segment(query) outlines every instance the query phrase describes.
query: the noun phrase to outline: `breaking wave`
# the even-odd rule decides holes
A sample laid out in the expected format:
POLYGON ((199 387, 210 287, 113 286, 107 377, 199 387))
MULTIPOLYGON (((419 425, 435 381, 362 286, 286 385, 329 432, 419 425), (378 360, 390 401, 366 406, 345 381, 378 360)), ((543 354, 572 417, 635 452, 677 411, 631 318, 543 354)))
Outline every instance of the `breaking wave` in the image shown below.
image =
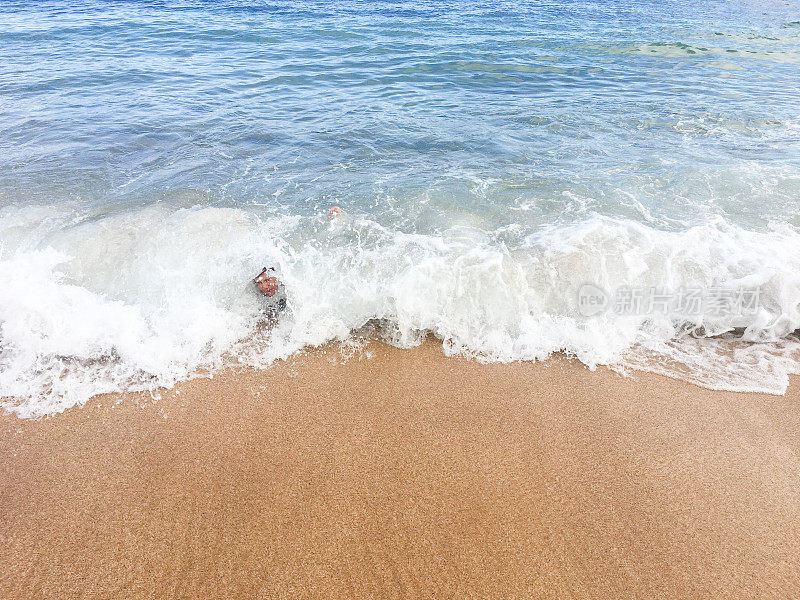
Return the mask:
POLYGON ((559 351, 589 366, 608 365, 618 370, 647 369, 718 389, 783 393, 791 373, 800 372, 800 345, 793 332, 800 327, 800 234, 789 224, 758 232, 745 230, 718 217, 682 231, 662 231, 631 221, 593 215, 573 224, 551 225, 528 231, 510 227, 489 231, 464 226, 427 234, 394 230, 359 216, 331 221, 325 216, 275 216, 237 208, 200 207, 177 209, 158 204, 124 214, 86 215, 65 224, 63 215, 77 213, 65 206, 8 206, 0 210, 0 390, 4 407, 28 418, 61 411, 100 393, 152 389, 235 364, 263 367, 305 348, 348 339, 366 326, 393 345, 411 348, 430 334, 441 340, 445 351, 488 361, 540 361, 559 351), (704 311, 686 317, 669 314, 618 314, 609 310, 589 317, 582 314, 577 292, 587 282, 605 290, 697 287, 759 290, 758 303, 747 314, 704 311), (265 265, 275 265, 288 290, 289 308, 273 328, 263 326, 261 300, 249 281, 265 265))

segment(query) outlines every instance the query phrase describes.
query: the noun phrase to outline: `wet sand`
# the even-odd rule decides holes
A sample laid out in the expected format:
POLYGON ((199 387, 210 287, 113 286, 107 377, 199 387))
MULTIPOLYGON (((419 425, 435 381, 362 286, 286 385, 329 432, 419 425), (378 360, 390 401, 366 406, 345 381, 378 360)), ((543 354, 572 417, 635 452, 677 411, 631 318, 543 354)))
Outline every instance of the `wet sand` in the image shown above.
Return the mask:
POLYGON ((5 414, 0 422, 0 598, 783 598, 800 597, 800 387, 795 379, 786 397, 714 392, 654 375, 638 374, 630 379, 556 358, 543 364, 484 365, 442 355, 440 346, 429 343, 409 351, 372 344, 372 357, 342 361, 337 350, 318 351, 263 372, 247 371, 187 382, 154 401, 146 395, 106 396, 56 417, 26 422, 5 414))

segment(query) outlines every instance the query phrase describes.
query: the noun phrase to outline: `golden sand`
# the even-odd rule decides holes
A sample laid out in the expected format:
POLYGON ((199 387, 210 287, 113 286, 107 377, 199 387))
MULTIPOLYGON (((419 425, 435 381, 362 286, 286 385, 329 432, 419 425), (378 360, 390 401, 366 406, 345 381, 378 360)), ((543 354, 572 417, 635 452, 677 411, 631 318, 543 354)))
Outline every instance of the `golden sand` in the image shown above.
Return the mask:
POLYGON ((156 402, 141 394, 98 398, 84 407, 36 422, 5 415, 0 424, 0 598, 715 598, 800 598, 800 396, 796 380, 785 397, 714 392, 649 374, 626 378, 556 358, 543 364, 484 365, 443 355, 440 346, 430 343, 409 351, 372 344, 373 357, 342 361, 337 350, 319 351, 262 372, 246 371, 183 383, 156 402))

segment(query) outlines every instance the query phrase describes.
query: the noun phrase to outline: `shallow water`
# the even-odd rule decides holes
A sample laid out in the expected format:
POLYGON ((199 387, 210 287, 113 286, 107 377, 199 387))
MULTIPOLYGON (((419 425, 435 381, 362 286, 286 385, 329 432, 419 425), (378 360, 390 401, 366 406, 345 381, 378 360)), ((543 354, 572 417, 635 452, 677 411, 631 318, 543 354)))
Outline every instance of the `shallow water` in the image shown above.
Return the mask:
POLYGON ((396 344, 410 345, 433 332, 448 350, 491 360, 539 360, 561 350, 587 363, 660 370, 712 387, 780 393, 799 366, 794 332, 800 323, 800 9, 783 2, 355 2, 89 2, 2 3, 0 26, 0 393, 24 416, 64 409, 98 392, 155 387, 236 361, 261 366, 304 347, 346 338, 369 322, 396 344), (696 311, 616 310, 617 304, 588 317, 579 302, 583 284, 596 286, 614 302, 620 289, 638 292, 698 290, 707 302, 696 311), (289 311, 271 333, 258 326, 259 300, 246 283, 266 264, 277 266, 290 294, 289 311), (719 310, 707 301, 719 289, 728 293, 757 292, 755 307, 719 310), (336 204, 350 215, 331 222, 324 214, 336 204))

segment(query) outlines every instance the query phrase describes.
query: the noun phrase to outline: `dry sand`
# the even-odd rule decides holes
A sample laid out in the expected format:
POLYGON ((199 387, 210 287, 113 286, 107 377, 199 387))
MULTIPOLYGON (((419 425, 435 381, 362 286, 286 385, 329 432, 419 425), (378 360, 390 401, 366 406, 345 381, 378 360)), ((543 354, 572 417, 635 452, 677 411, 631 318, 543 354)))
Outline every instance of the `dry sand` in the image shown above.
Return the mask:
POLYGON ((52 418, 24 422, 6 414, 0 422, 0 598, 795 598, 800 597, 800 399, 796 380, 785 397, 714 392, 649 374, 625 379, 607 371, 592 372, 560 358, 541 364, 486 365, 444 356, 436 343, 400 351, 377 343, 370 348, 375 357, 341 363, 337 350, 320 351, 263 372, 232 373, 182 384, 155 403, 143 395, 107 396, 52 418))

